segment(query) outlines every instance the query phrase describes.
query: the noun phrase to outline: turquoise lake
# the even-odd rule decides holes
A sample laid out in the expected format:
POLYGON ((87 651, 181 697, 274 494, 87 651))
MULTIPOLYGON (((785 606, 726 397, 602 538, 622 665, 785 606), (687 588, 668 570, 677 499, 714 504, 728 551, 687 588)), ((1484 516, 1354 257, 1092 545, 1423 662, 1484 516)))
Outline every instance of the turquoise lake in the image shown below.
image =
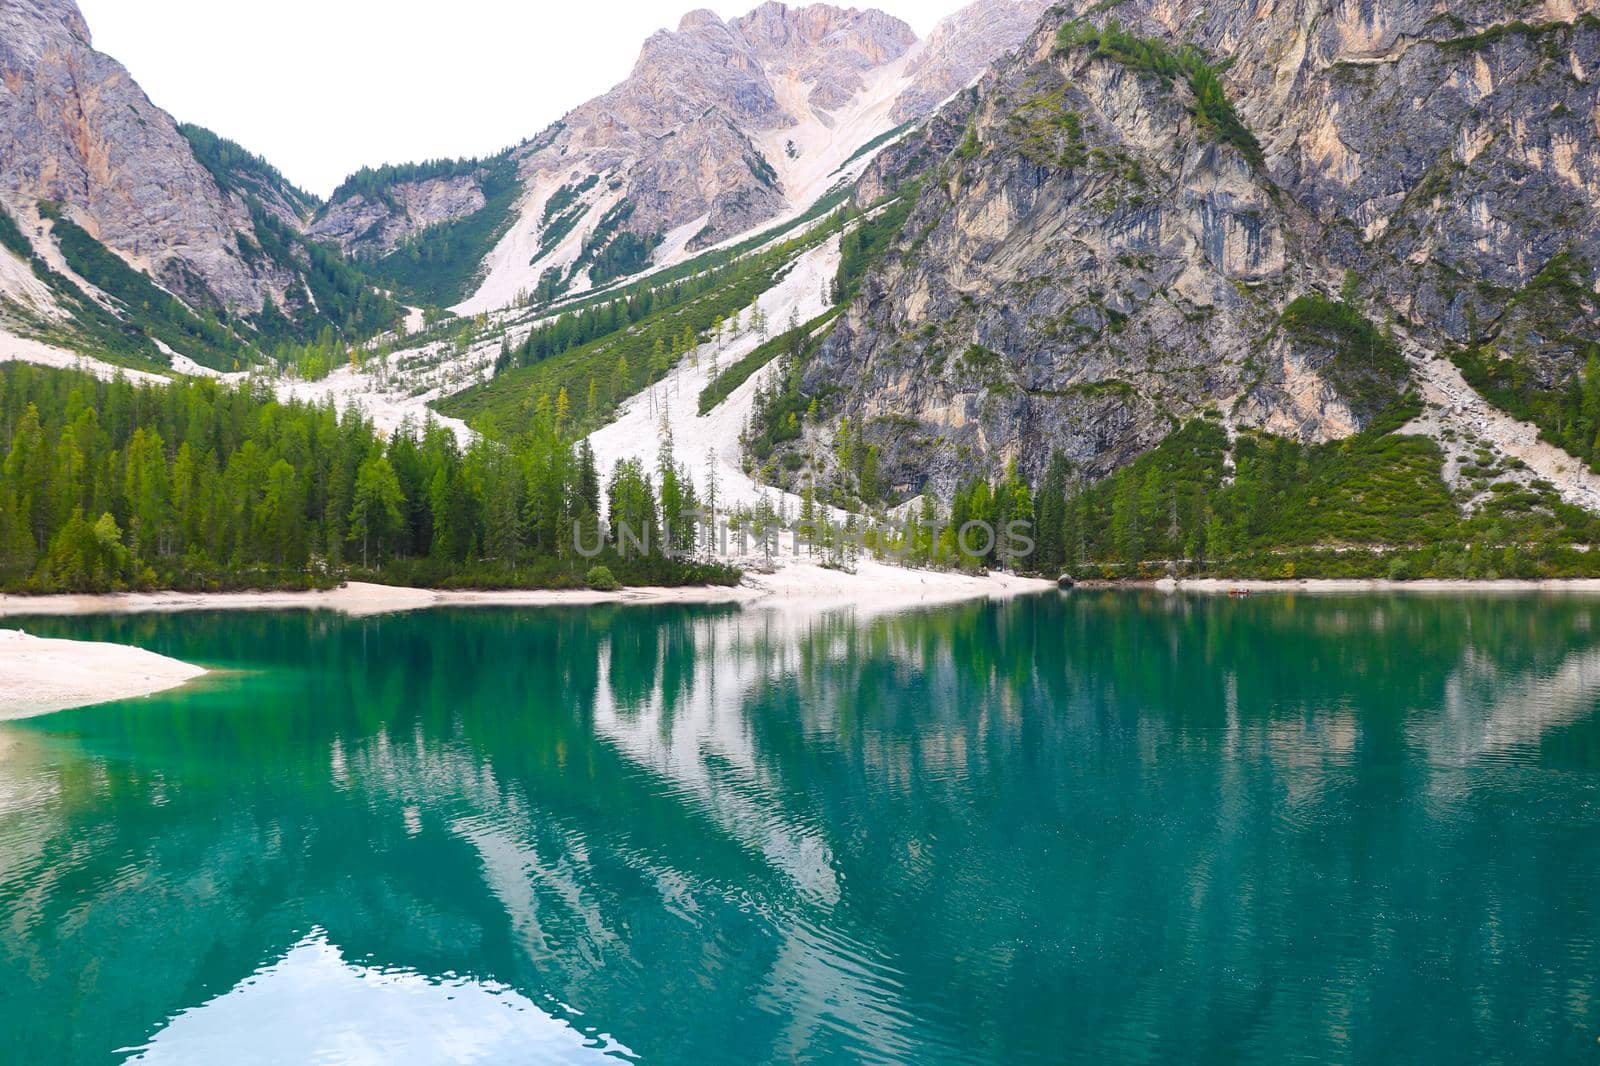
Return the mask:
POLYGON ((217 670, 192 688, 143 700, 0 724, 0 1063, 155 1063, 1065 1063, 1600 1062, 1600 600, 1493 596, 1209 599, 1120 592, 1041 597, 877 618, 680 608, 445 611, 360 620, 310 612, 6 621, 40 635, 127 642, 217 670))

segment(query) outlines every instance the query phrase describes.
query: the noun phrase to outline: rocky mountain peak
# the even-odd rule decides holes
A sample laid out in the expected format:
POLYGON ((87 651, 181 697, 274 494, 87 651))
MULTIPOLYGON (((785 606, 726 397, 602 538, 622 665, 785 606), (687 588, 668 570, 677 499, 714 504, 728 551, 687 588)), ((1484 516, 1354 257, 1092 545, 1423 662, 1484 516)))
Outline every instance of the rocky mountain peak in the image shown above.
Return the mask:
POLYGON ((708 9, 698 9, 685 14, 682 18, 677 29, 677 33, 689 33, 702 28, 712 26, 725 26, 724 22, 715 12, 708 9))
POLYGON ((4 43, 15 51, 20 52, 41 47, 52 37, 64 34, 84 47, 92 47, 92 36, 87 23, 74 0, 16 0, 5 5, 8 29, 12 31, 4 43))
POLYGON ((29 336, 75 334, 88 350, 159 363, 182 356, 221 370, 250 358, 241 347, 254 344, 258 351, 313 335, 325 326, 366 334, 393 320, 396 311, 343 263, 308 246, 301 230, 317 205, 267 162, 227 139, 196 126, 181 125, 152 102, 120 62, 92 47, 88 27, 73 0, 0 0, 0 206, 10 238, 1 252, 0 335, 20 332, 29 336))
POLYGON ((152 104, 120 63, 90 47, 88 28, 72 0, 10 0, 0 5, 0 187, 0 201, 24 218, 42 201, 59 202, 86 231, 183 296, 201 304, 258 309, 269 287, 239 258, 235 234, 250 230, 250 215, 221 191, 170 117, 152 104))
POLYGON ((865 75, 902 57, 918 42, 914 31, 904 22, 875 10, 842 9, 821 3, 794 9, 780 3, 769 2, 733 22, 732 28, 744 38, 754 56, 771 78, 794 80, 810 88, 805 102, 824 111, 836 110, 865 88, 865 75))
POLYGON ((631 268, 703 247, 810 204, 841 181, 863 146, 909 120, 921 118, 1027 35, 1047 0, 980 0, 936 34, 930 51, 905 22, 878 10, 769 2, 726 22, 709 10, 697 10, 647 40, 629 78, 603 96, 573 110, 555 127, 516 153, 526 191, 518 215, 485 262, 485 276, 464 309, 499 308, 523 293, 617 277, 609 263, 597 274, 588 267, 591 259, 619 259, 631 268), (626 255, 607 254, 609 244, 628 250, 626 255))
POLYGON ((660 31, 646 40, 629 78, 595 102, 577 109, 566 120, 568 127, 587 125, 592 116, 604 126, 605 116, 663 134, 705 112, 709 106, 720 106, 753 122, 772 121, 777 107, 765 85, 761 68, 743 37, 709 11, 709 20, 692 22, 692 15, 677 32, 660 31))
POLYGON ((815 59, 817 53, 841 53, 860 57, 872 65, 880 65, 901 55, 918 41, 914 31, 903 21, 876 10, 843 9, 827 4, 816 4, 795 8, 776 2, 768 2, 732 22, 732 27, 744 37, 756 54, 770 60, 794 64, 815 59))

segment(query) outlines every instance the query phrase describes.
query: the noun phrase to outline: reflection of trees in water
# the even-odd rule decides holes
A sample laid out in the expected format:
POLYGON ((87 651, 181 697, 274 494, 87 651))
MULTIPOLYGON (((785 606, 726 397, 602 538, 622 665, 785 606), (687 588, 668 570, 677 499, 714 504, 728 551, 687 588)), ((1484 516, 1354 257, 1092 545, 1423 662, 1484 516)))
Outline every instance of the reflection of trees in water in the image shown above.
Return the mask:
MULTIPOLYGON (((26 1030, 44 1052, 79 1041, 138 1043, 154 1020, 215 995, 320 925, 349 956, 436 974, 473 964, 535 996, 551 992, 645 1055, 700 1048, 826 1055, 874 1046, 923 1061, 976 1045, 1017 1058, 1091 1017, 1105 1037, 1234 1040, 1193 1053, 1240 1054, 1285 1041, 1326 1052, 1348 1050, 1386 1016, 1377 995, 1422 967, 1451 965, 1461 978, 1438 1007, 1470 1030, 1597 991, 1569 973, 1560 998, 1546 987, 1578 928, 1596 929, 1592 904, 1573 899, 1559 920, 1534 913, 1564 876, 1546 833, 1514 834, 1533 761, 1594 768, 1597 605, 1581 599, 1188 599, 1120 594, 1020 601, 874 619, 669 609, 446 613, 354 621, 323 615, 152 616, 55 625, 56 632, 130 642, 195 662, 263 666, 265 674, 218 678, 194 694, 51 718, 0 731, 7 772, 37 784, 25 815, 0 811, 0 906, 0 979, 55 1004, 108 987, 139 989, 96 1021, 42 1016, 26 1030), (1469 950, 1445 931, 1447 915, 1493 916, 1503 947, 1469 950), (1328 884, 1341 886, 1337 923, 1303 920, 1329 907, 1328 884), (1306 1032, 1274 1032, 1279 1013, 1306 1032)), ((1407 1033, 1394 1045, 1427 1056, 1462 1035, 1407 1033)))

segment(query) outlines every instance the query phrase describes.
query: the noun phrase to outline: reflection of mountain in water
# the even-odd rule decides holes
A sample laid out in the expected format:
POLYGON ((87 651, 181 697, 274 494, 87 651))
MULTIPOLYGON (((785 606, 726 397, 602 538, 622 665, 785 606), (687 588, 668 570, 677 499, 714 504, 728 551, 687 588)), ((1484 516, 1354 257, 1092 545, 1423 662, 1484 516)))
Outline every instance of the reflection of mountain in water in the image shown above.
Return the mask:
MULTIPOLYGON (((102 1061, 109 1046, 141 1046, 165 1028, 170 1048, 202 1021, 251 1031, 256 1007, 324 972, 335 986, 350 974, 458 975, 464 1020, 481 990, 539 1007, 519 1020, 558 1041, 605 1036, 653 1062, 881 1059, 932 1062, 1100 1056, 1154 1037, 1199 1058, 1246 1058, 1289 1047, 1338 1058, 1372 1038, 1409 1057, 1537 1052, 1596 989, 1594 875, 1570 870, 1594 838, 1549 768, 1596 767, 1597 606, 1584 601, 1369 599, 1235 602, 1121 595, 987 605, 874 620, 679 610, 447 613, 355 622, 314 615, 104 620, 78 635, 130 641, 191 661, 251 668, 197 692, 0 728, 0 987, 22 990, 20 1049, 48 1061, 102 1061), (1425 1026, 1395 1012, 1411 986, 1429 987, 1425 1026), (1457 977, 1440 991, 1426 976, 1446 969, 1457 977)), ((380 1001, 329 995, 330 1011, 381 1018, 380 1001)))

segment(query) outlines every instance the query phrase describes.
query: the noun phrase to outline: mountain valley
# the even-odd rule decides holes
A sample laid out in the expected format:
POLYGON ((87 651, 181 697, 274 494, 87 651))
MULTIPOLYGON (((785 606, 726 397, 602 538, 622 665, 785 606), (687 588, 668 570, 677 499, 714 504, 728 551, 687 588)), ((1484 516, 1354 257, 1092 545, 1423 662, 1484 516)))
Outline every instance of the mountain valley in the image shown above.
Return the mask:
MULTIPOLYGON (((481 436, 510 441, 546 416, 613 463, 656 464, 659 429, 693 444, 684 473, 697 483, 719 470, 726 507, 894 522, 1018 507, 1050 528, 1037 567, 1128 576, 1194 568, 1263 573, 1299 563, 1331 572, 1588 572, 1600 454, 1600 230, 1600 23, 1591 4, 1290 3, 1255 12, 1160 0, 1105 4, 978 0, 923 39, 881 12, 768 3, 732 21, 700 10, 648 39, 629 78, 524 142, 488 158, 370 167, 321 202, 233 141, 170 119, 100 52, 71 0, 2 3, 0 318, 10 357, 128 374, 196 373, 363 413, 385 433, 438 421, 465 447, 481 436), (1423 524, 1387 520, 1412 482, 1394 480, 1397 447, 1433 507, 1423 524)), ((1013 564, 930 543, 924 560, 960 566, 1013 564)))

